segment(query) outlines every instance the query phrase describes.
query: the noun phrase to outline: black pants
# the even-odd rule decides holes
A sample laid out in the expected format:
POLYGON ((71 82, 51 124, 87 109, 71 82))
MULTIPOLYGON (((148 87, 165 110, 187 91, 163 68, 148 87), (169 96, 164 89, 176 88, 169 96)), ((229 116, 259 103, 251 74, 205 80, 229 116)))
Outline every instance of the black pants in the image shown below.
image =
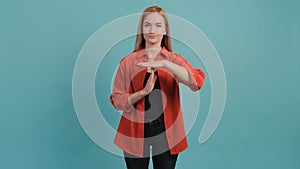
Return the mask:
POLYGON ((124 153, 125 160, 127 167, 127 169, 148 169, 150 157, 150 146, 152 146, 152 157, 153 165, 154 169, 174 169, 177 161, 178 154, 172 155, 170 153, 165 133, 164 119, 163 114, 160 117, 155 120, 148 123, 145 123, 144 128, 145 139, 144 144, 144 157, 140 158, 134 156, 125 152, 124 153))
MULTIPOLYGON (((167 151, 163 153, 158 155, 152 156, 153 166, 154 169, 175 169, 176 162, 177 160, 178 154, 172 155, 171 155, 169 151, 167 151)), ((131 156, 125 152, 124 151, 125 160, 127 168, 128 169, 148 169, 150 158, 151 157, 135 158, 129 157, 127 156, 131 156)))

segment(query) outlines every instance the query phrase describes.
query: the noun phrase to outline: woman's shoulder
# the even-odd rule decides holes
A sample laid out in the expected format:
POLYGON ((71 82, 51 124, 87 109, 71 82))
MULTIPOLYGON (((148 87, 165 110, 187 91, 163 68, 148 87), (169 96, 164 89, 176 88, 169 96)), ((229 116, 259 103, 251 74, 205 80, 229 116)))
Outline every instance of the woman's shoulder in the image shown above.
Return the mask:
POLYGON ((129 62, 135 61, 133 60, 140 58, 138 57, 142 57, 145 53, 145 52, 144 50, 140 50, 138 51, 134 51, 131 53, 130 53, 121 59, 120 63, 129 62))
POLYGON ((134 52, 130 53, 122 58, 120 61, 120 63, 122 63, 126 62, 131 61, 136 58, 136 57, 138 53, 139 52, 134 52))
POLYGON ((178 54, 180 53, 168 51, 167 52, 163 53, 169 57, 167 57, 170 61, 174 61, 178 59, 185 59, 181 56, 183 55, 178 54))

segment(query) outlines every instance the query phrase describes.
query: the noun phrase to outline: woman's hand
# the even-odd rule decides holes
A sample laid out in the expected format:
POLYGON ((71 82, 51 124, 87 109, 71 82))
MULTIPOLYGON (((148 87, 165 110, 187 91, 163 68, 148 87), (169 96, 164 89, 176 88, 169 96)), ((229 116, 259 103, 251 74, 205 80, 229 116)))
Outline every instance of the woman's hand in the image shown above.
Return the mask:
POLYGON ((156 61, 141 62, 140 62, 135 65, 145 67, 155 68, 153 69, 157 68, 161 68, 166 66, 166 61, 168 60, 154 60, 156 61))
POLYGON ((155 83, 157 77, 156 76, 153 69, 152 71, 151 69, 151 74, 148 80, 147 81, 147 82, 144 89, 141 90, 132 94, 128 97, 127 106, 128 106, 132 105, 136 103, 151 92, 153 90, 155 83))
POLYGON ((153 69, 151 70, 151 74, 149 78, 150 79, 148 79, 144 89, 143 88, 142 93, 143 95, 147 95, 153 90, 155 83, 155 82, 157 78, 157 76, 155 74, 153 69))

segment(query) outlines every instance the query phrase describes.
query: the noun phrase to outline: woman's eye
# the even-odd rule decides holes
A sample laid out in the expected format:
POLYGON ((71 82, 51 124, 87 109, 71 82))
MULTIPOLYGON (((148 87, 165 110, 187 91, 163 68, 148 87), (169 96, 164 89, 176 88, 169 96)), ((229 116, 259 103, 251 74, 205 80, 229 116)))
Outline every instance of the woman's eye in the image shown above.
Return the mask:
POLYGON ((163 27, 161 25, 157 25, 157 27, 163 27))

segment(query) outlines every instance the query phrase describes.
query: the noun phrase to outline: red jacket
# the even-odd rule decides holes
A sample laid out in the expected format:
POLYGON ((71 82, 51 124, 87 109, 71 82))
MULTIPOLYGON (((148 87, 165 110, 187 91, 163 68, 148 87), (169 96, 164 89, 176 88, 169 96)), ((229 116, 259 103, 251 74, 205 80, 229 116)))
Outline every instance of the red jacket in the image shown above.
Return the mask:
MULTIPOLYGON (((114 107, 119 110, 123 110, 123 112, 116 135, 114 142, 120 148, 129 153, 140 157, 143 155, 144 133, 144 99, 142 99, 133 106, 128 106, 126 103, 130 94, 139 91, 143 89, 143 84, 147 69, 140 66, 136 66, 136 63, 149 61, 146 51, 144 49, 139 51, 131 53, 122 59, 119 66, 114 83, 114 87, 111 95, 110 100, 114 107)), ((200 69, 194 68, 182 57, 179 54, 170 52, 163 47, 156 59, 161 60, 165 59, 186 68, 192 81, 190 82, 183 81, 179 79, 171 72, 164 68, 158 69, 158 76, 163 97, 162 98, 164 110, 164 121, 166 129, 167 140, 171 154, 177 154, 188 147, 184 126, 180 103, 180 99, 178 81, 188 86, 191 90, 196 91, 200 89, 204 83, 205 75, 200 69)))

